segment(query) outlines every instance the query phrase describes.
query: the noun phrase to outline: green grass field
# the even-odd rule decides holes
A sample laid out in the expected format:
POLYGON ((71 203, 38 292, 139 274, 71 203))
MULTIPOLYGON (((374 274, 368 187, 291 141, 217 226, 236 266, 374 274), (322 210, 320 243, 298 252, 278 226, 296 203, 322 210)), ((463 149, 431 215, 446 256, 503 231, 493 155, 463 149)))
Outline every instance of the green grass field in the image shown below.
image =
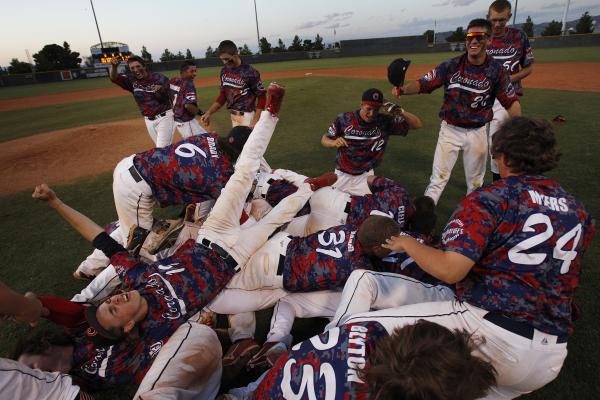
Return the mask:
MULTIPOLYGON (((91 250, 90 245, 77 236, 56 213, 44 204, 34 202, 27 191, 0 198, 0 211, 2 219, 0 258, 4 261, 0 271, 0 280, 19 291, 31 290, 37 293, 50 293, 69 297, 83 286, 71 278, 72 271, 91 250)), ((319 139, 337 113, 357 108, 362 90, 372 86, 388 87, 382 80, 333 78, 283 79, 288 90, 281 114, 281 120, 266 156, 273 167, 285 167, 311 175, 334 169, 334 151, 319 146, 319 139)), ((560 166, 549 175, 557 179, 580 199, 595 216, 600 215, 600 181, 594 175, 599 166, 596 153, 600 146, 600 139, 597 133, 597 111, 600 107, 600 94, 535 89, 529 89, 523 99, 523 108, 527 115, 549 118, 561 113, 568 121, 556 130, 563 155, 560 166)), ((596 300, 600 287, 600 272, 596 263, 600 255, 600 246, 597 241, 584 257, 581 284, 577 299, 583 310, 583 317, 577 323, 574 337, 569 342, 569 355, 559 379, 524 399, 596 399, 600 390, 598 376, 600 353, 597 339, 600 335, 600 311, 596 300)), ((414 96, 401 99, 403 107, 419 115, 425 124, 421 130, 412 132, 405 138, 393 138, 378 173, 398 180, 414 195, 420 195, 428 182, 439 125, 437 114, 441 101, 441 92, 430 95, 414 96)), ((1 114, 0 141, 9 140, 12 131, 21 136, 37 133, 44 124, 52 125, 52 129, 105 121, 109 110, 111 120, 136 117, 137 113, 131 97, 51 107, 36 114, 39 124, 32 125, 31 112, 16 115, 11 119, 1 114)), ((64 201, 100 223, 106 223, 116 219, 112 197, 111 174, 107 173, 95 178, 56 188, 64 201)), ((454 207, 464 194, 465 187, 461 162, 454 168, 454 174, 440 202, 438 228, 442 228, 454 207)), ((0 355, 6 355, 13 344, 27 329, 7 323, 1 329, 0 355)), ((221 110, 215 117, 215 126, 220 133, 229 129, 229 116, 221 110)), ((214 95, 214 90, 199 90, 201 104, 209 104, 214 95)), ((263 313, 258 338, 264 337, 268 314, 263 313)), ((109 392, 100 398, 126 398, 121 394, 109 392)), ((157 213, 163 216, 173 215, 177 210, 167 209, 157 213)), ((385 62, 382 58, 373 57, 371 62, 385 62)))

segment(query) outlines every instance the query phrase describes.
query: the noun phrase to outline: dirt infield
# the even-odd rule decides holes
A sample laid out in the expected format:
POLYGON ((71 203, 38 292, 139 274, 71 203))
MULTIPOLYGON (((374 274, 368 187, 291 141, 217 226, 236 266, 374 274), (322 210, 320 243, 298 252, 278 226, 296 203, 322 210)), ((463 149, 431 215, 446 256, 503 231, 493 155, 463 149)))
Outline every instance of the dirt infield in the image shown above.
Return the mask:
MULTIPOLYGON (((0 170, 5 171, 0 177, 0 195, 31 189, 34 185, 43 181, 53 184, 61 184, 111 171, 119 160, 125 156, 148 148, 152 145, 142 119, 130 120, 91 125, 40 134, 11 141, 0 144, 0 170)), ((600 81, 597 70, 599 63, 555 63, 551 64, 535 64, 535 71, 525 82, 525 87, 600 92, 600 81)), ((130 94, 117 87, 106 88, 0 101, 0 111, 12 110, 119 96, 130 94)), ((286 78, 320 76, 350 77, 357 78, 386 78, 386 67, 362 67, 275 72, 262 74, 264 81, 286 78)), ((411 66, 407 79, 416 79, 430 69, 432 65, 417 65, 411 66)), ((197 79, 195 83, 199 87, 219 84, 216 78, 197 79)))
MULTIPOLYGON (((524 81, 526 87, 565 90, 600 92, 599 63, 549 63, 547 64, 536 64, 534 73, 524 81)), ((31 97, 0 100, 0 111, 4 111, 74 102, 100 99, 118 96, 131 95, 117 86, 113 87, 53 94, 31 97)), ((262 74, 263 81, 267 81, 285 78, 292 78, 310 76, 321 77, 325 76, 338 77, 369 78, 386 79, 386 66, 379 67, 360 67, 316 69, 274 72, 262 74)), ((436 65, 414 64, 408 71, 407 79, 415 79, 421 76, 436 65)), ((195 79, 196 87, 204 87, 218 84, 218 78, 209 78, 195 79)))

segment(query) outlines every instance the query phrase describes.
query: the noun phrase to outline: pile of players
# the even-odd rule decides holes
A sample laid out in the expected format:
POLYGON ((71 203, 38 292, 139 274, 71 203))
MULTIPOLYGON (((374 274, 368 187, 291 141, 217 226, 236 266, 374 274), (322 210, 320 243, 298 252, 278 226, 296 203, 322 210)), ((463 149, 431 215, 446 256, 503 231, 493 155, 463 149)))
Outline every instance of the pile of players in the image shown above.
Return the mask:
POLYGON ((87 398, 87 392, 114 385, 139 384, 134 398, 216 398, 224 375, 246 370, 264 372, 255 382, 221 395, 227 398, 306 398, 509 399, 536 390, 557 377, 567 354, 567 339, 573 334, 574 293, 579 284, 580 260, 595 235, 595 222, 580 202, 544 173, 555 167, 560 159, 551 123, 520 116, 518 81, 531 72, 532 57, 524 33, 505 26, 510 16, 510 2, 494 1, 487 19, 472 20, 467 30, 466 54, 439 65, 420 79, 392 89, 396 96, 430 92, 444 85, 445 101, 440 112, 442 122, 430 184, 422 197, 412 198, 398 182, 374 174, 391 135, 403 136, 422 125, 419 117, 385 101, 382 91, 370 88, 363 93, 359 110, 339 114, 320 142, 336 149, 336 171, 312 178, 281 168, 273 170, 262 157, 278 122, 286 88, 274 83, 264 90, 257 72, 239 59, 235 45, 225 40, 218 49, 223 62, 221 94, 203 117, 204 123, 225 103, 230 111, 234 127, 226 137, 200 130, 194 116, 199 110, 181 81, 169 83, 175 94, 163 111, 159 89, 148 83, 142 60, 128 63, 133 77, 110 76, 115 82, 133 92, 144 113, 149 131, 160 138, 161 121, 178 114, 178 104, 191 115, 189 133, 181 142, 158 147, 123 159, 114 170, 113 192, 119 220, 103 228, 64 203, 48 185, 37 186, 32 197, 48 204, 97 248, 73 275, 94 280, 71 300, 32 294, 21 296, 0 285, 1 312, 23 322, 34 322, 43 316, 67 328, 66 334, 33 336, 23 341, 14 356, 19 362, 1 359, 0 390, 17 398, 87 398), (434 234, 435 208, 460 150, 462 149, 468 189, 440 236, 434 234), (322 334, 294 345, 290 334, 294 318, 325 317, 331 321, 322 334), (254 311, 272 307, 274 312, 266 342, 261 348, 254 340, 254 311), (482 186, 488 149, 488 124, 501 116, 489 149, 498 175, 492 184, 482 186), (229 348, 226 355, 211 322, 215 313, 229 315, 229 348), (186 207, 179 221, 154 221, 154 205, 186 207), (505 61, 504 67, 487 52, 505 61))

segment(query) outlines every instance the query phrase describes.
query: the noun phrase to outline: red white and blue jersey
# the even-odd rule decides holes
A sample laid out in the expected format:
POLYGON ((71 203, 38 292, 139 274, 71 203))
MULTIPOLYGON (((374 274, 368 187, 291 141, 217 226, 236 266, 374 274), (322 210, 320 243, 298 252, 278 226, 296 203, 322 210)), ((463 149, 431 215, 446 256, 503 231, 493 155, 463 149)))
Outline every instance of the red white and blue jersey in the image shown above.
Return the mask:
POLYGON ((247 112, 255 111, 255 100, 258 97, 267 93, 262 83, 259 72, 250 65, 242 62, 238 67, 223 67, 221 71, 220 78, 221 83, 220 85, 221 95, 225 100, 228 109, 247 112))
POLYGON ((285 355, 281 357, 265 376, 256 389, 252 398, 258 400, 285 399, 321 399, 364 400, 369 398, 368 387, 359 376, 359 372, 368 364, 368 360, 377 345, 377 341, 389 335, 383 326, 375 321, 362 322, 346 324, 332 329, 296 345, 285 355))
MULTIPOLYGON (((491 41, 487 44, 486 52, 496 60, 501 63, 508 72, 510 76, 521 69, 532 65, 534 61, 533 53, 527 35, 522 30, 507 26, 505 35, 501 37, 492 37, 491 41)), ((517 95, 522 96, 523 92, 521 82, 518 81, 513 83, 517 95)))
POLYGON ((393 219, 403 228, 407 220, 411 217, 415 210, 414 206, 406 189, 392 180, 382 177, 376 177, 370 185, 372 194, 361 196, 355 195, 351 196, 350 205, 350 209, 347 217, 346 224, 359 226, 371 215, 378 215, 387 216, 393 219))
POLYGON ((77 335, 73 358, 74 366, 72 373, 84 380, 89 388, 100 388, 107 384, 119 384, 140 383, 159 351, 173 333, 192 315, 199 311, 217 296, 235 273, 215 252, 189 240, 172 256, 151 264, 147 264, 132 256, 126 251, 117 252, 110 259, 121 279, 123 287, 128 290, 138 290, 148 304, 148 313, 138 326, 140 339, 122 341, 117 343, 99 344, 86 335, 77 335))
POLYGON ((177 122, 186 122, 195 118, 195 114, 185 108, 185 104, 192 104, 197 106, 196 89, 192 79, 184 79, 180 77, 176 77, 169 80, 170 95, 173 106, 174 120, 177 122))
POLYGON ((384 114, 378 114, 373 122, 367 123, 361 118, 358 110, 353 112, 346 112, 338 115, 335 120, 328 129, 326 136, 331 139, 344 138, 348 145, 337 149, 336 160, 336 169, 352 175, 359 175, 375 168, 381 163, 390 135, 406 136, 409 129, 408 123, 403 117, 384 114))
POLYGON ((135 154, 133 161, 135 168, 151 188, 154 196, 161 207, 174 205, 194 203, 217 198, 234 171, 233 166, 229 159, 223 155, 217 144, 217 135, 213 133, 194 136, 163 148, 154 148, 142 153, 135 154))
POLYGON ((295 237, 288 243, 283 269, 283 285, 286 290, 293 292, 305 292, 334 289, 343 286, 351 272, 356 269, 373 269, 370 258, 366 255, 357 239, 357 227, 350 225, 341 225, 304 237, 295 237))
POLYGON ((154 72, 150 72, 148 78, 137 79, 132 76, 124 74, 118 74, 113 82, 127 91, 132 92, 135 100, 142 115, 146 117, 152 117, 171 109, 171 102, 169 94, 169 81, 167 77, 159 73, 154 72), (161 85, 160 91, 154 92, 154 85, 161 85))
POLYGON ((571 308, 575 290, 579 285, 580 263, 583 253, 591 244, 595 231, 595 221, 580 202, 562 188, 557 182, 542 176, 521 175, 508 177, 503 180, 478 189, 462 200, 452 216, 442 235, 442 245, 444 249, 462 254, 476 262, 465 279, 457 284, 457 298, 489 311, 498 311, 515 320, 527 323, 544 332, 555 335, 571 334, 573 330, 571 308))
POLYGON ((449 124, 463 128, 477 128, 483 126, 493 119, 493 104, 496 97, 504 108, 508 109, 518 98, 513 85, 510 81, 508 73, 499 62, 488 55, 482 65, 469 64, 466 53, 461 56, 445 61, 430 71, 418 80, 420 87, 420 93, 430 93, 441 86, 445 86, 444 101, 439 114, 440 118, 449 124))

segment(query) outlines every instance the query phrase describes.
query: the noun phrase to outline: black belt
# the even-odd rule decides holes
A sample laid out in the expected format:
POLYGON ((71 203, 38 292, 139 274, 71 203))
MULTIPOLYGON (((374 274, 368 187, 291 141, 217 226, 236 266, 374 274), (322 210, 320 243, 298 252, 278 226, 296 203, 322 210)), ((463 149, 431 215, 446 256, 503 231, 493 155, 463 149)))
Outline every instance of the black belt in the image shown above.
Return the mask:
POLYGON ((158 118, 163 117, 167 115, 167 111, 164 111, 164 112, 157 114, 153 116, 146 117, 147 119, 152 121, 158 118))
POLYGON ((280 276, 281 275, 283 274, 283 270, 286 256, 281 254, 280 254, 278 266, 276 275, 280 276))
POLYGON ((230 113, 234 115, 244 116, 242 115, 244 115, 244 111, 232 110, 230 110, 230 113))
POLYGON ((143 179, 139 173, 136 169, 135 166, 132 165, 129 169, 129 171, 132 177, 135 181, 137 183, 141 182, 143 179))
MULTIPOLYGON (((534 336, 534 328, 530 325, 526 323, 513 320, 513 319, 506 317, 496 312, 489 312, 483 316, 483 318, 496 325, 506 330, 523 337, 532 340, 534 336)), ((568 339, 568 335, 557 335, 557 343, 566 343, 568 339)))
POLYGON ((345 206, 344 212, 349 215, 351 208, 351 200, 348 200, 348 201, 345 206))
POLYGON ((231 255, 220 246, 206 238, 203 238, 200 243, 202 245, 207 248, 212 250, 218 254, 220 258, 222 258, 226 264, 228 266, 237 272, 241 269, 240 268, 237 262, 231 255))

